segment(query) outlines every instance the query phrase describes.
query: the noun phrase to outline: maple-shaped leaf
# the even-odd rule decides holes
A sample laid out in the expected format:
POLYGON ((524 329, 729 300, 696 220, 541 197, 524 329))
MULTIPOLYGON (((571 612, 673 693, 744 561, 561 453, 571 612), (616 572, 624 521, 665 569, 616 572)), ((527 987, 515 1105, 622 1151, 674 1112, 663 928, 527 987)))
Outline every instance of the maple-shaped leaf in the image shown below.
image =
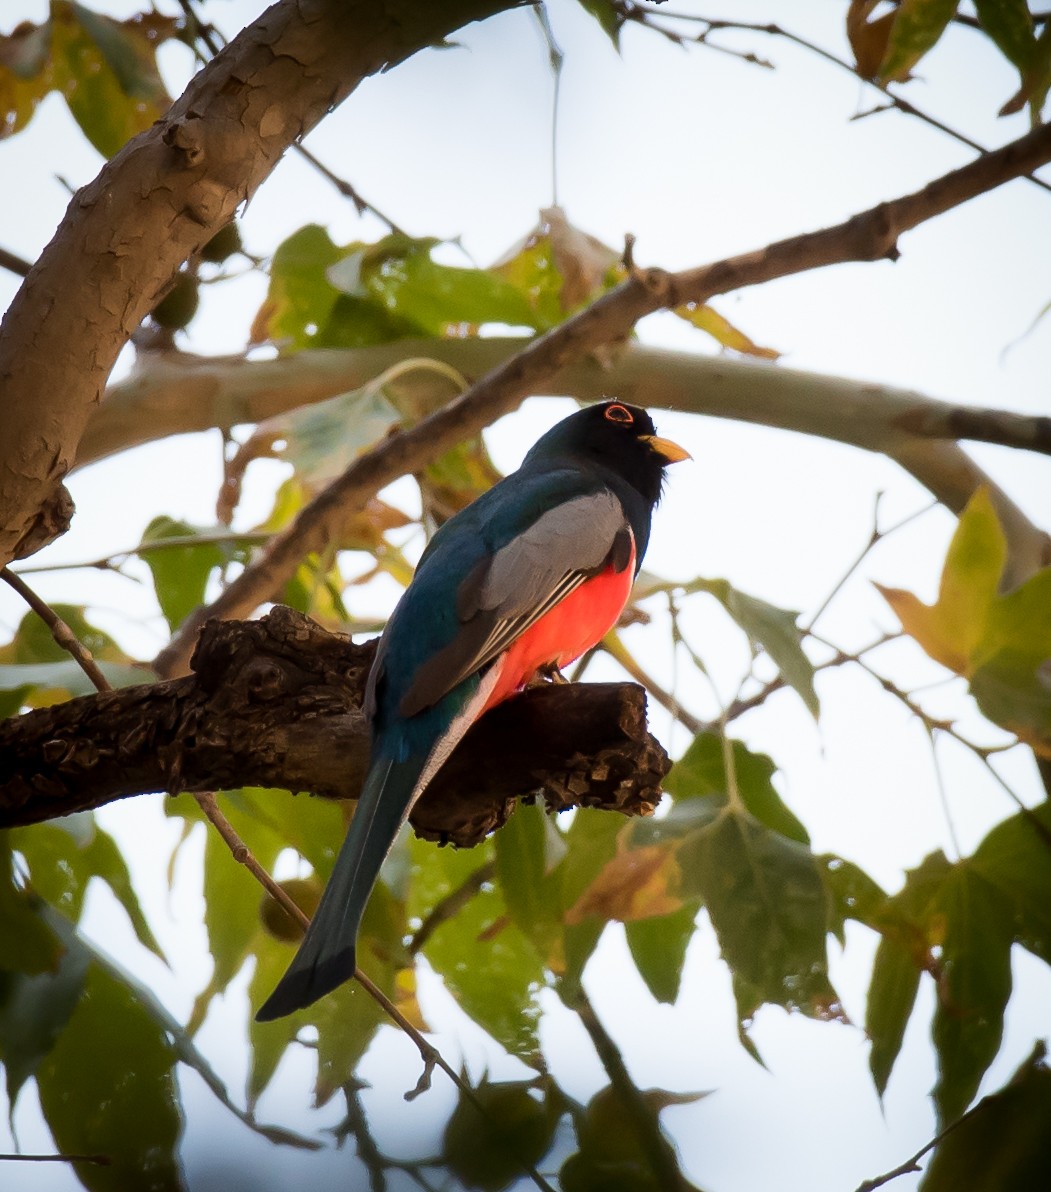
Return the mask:
POLYGON ((974 494, 961 516, 944 564, 937 602, 928 606, 910 592, 877 585, 910 636, 914 637, 931 657, 968 680, 972 692, 985 716, 1033 747, 1042 756, 1051 758, 1051 568, 1042 569, 1011 591, 1000 590, 1007 554, 1006 539, 987 489, 981 488, 974 494))

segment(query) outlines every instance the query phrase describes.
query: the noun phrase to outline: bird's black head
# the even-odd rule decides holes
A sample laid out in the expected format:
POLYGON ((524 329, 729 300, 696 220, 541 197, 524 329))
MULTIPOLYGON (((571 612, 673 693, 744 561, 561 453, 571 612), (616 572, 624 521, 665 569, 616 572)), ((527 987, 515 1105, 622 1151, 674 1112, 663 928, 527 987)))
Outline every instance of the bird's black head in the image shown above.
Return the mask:
POLYGON ((672 441, 658 437, 652 420, 647 410, 618 401, 607 401, 586 408, 564 419, 539 439, 526 457, 526 463, 566 459, 578 464, 592 464, 627 481, 651 506, 659 500, 664 469, 668 464, 689 458, 689 453, 672 441))

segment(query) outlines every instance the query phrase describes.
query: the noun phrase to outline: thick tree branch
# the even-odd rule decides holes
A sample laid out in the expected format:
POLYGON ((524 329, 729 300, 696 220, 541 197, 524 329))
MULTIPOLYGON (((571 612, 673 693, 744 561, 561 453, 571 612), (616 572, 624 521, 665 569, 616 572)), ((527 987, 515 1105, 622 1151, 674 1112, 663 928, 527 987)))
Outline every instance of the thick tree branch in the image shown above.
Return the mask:
POLYGON ((4 434, 0 439, 0 566, 41 542, 40 511, 53 509, 85 425, 122 346, 167 287, 178 266, 217 232, 255 191, 286 150, 369 75, 395 64, 468 22, 510 6, 513 0, 450 0, 438 5, 422 0, 279 0, 200 72, 162 120, 129 142, 71 202, 57 233, 27 277, 0 326, 0 385, 4 402, 4 434))
MULTIPOLYGON (((612 392, 646 407, 676 409, 804 432, 880 452, 908 438, 980 441, 1051 455, 1051 418, 955 404, 883 384, 829 376, 733 358, 651 348, 632 341, 601 363, 590 357, 572 363, 551 376, 544 392, 594 401, 612 392)), ((439 359, 471 379, 504 364, 532 341, 522 336, 399 340, 366 348, 310 350, 271 360, 247 361, 241 357, 206 358, 178 352, 148 353, 128 378, 111 386, 87 426, 77 454, 77 467, 163 437, 258 422, 359 388, 408 358, 439 359)), ((433 407, 447 391, 447 381, 415 369, 387 383, 415 408, 433 407)))
MULTIPOLYGON (((360 704, 376 642, 358 645, 324 632, 307 617, 279 607, 257 623, 213 622, 201 636, 190 677, 85 697, 0 722, 0 828, 45 820, 148 791, 203 791, 261 785, 336 797, 357 797, 368 758, 368 729, 360 704)), ((411 819, 419 836, 472 845, 506 821, 515 799, 542 794, 550 807, 596 806, 633 814, 649 814, 659 797, 661 780, 671 765, 663 749, 646 731, 644 690, 628 683, 537 687, 495 709, 474 726, 415 809, 411 819)))
MULTIPOLYGON (((188 620, 154 662, 160 675, 182 674, 200 626, 209 615, 230 618, 247 614, 278 592, 306 554, 322 548, 347 513, 359 508, 380 488, 400 476, 421 469, 425 463, 518 406, 528 393, 542 389, 559 370, 579 361, 602 345, 625 338, 643 315, 689 302, 705 303, 718 294, 835 263, 896 258, 898 236, 919 224, 1051 160, 1051 126, 1041 126, 1022 138, 928 184, 919 191, 879 205, 833 227, 779 241, 763 249, 676 274, 656 269, 635 271, 628 280, 562 324, 529 343, 520 353, 480 378, 465 393, 411 429, 387 439, 356 460, 338 479, 303 509, 291 527, 273 541, 264 553, 227 587, 214 604, 188 620)), ((961 452, 959 460, 947 461, 945 471, 977 472, 961 452)))

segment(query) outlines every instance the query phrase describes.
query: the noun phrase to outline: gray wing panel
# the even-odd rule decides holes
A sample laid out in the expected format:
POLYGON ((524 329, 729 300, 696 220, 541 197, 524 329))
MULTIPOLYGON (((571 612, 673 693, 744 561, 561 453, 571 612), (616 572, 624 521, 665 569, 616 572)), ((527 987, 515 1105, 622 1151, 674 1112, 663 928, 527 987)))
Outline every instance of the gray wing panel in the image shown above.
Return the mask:
POLYGON ((618 498, 607 488, 598 492, 570 500, 541 515, 528 529, 493 555, 478 594, 478 608, 495 612, 502 618, 512 618, 542 605, 567 576, 577 573, 589 574, 601 567, 609 555, 617 535, 627 525, 623 508, 618 498))
POLYGON ((403 715, 411 715, 431 705, 459 683, 501 654, 515 639, 610 560, 621 569, 629 564, 631 532, 619 499, 607 489, 597 493, 573 499, 545 513, 525 531, 494 554, 485 567, 475 568, 463 581, 458 599, 458 614, 463 625, 455 640, 419 668, 399 708, 403 715))

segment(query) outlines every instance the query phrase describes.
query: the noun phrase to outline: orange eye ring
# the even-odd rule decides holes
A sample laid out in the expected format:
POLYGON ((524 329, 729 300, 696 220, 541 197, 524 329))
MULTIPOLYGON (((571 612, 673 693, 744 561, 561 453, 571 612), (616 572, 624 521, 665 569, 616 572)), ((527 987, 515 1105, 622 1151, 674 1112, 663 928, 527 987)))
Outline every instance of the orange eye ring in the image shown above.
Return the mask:
POLYGON ((609 421, 625 425, 630 425, 634 422, 634 418, 630 411, 624 406, 619 404, 612 404, 604 411, 604 417, 609 421))

